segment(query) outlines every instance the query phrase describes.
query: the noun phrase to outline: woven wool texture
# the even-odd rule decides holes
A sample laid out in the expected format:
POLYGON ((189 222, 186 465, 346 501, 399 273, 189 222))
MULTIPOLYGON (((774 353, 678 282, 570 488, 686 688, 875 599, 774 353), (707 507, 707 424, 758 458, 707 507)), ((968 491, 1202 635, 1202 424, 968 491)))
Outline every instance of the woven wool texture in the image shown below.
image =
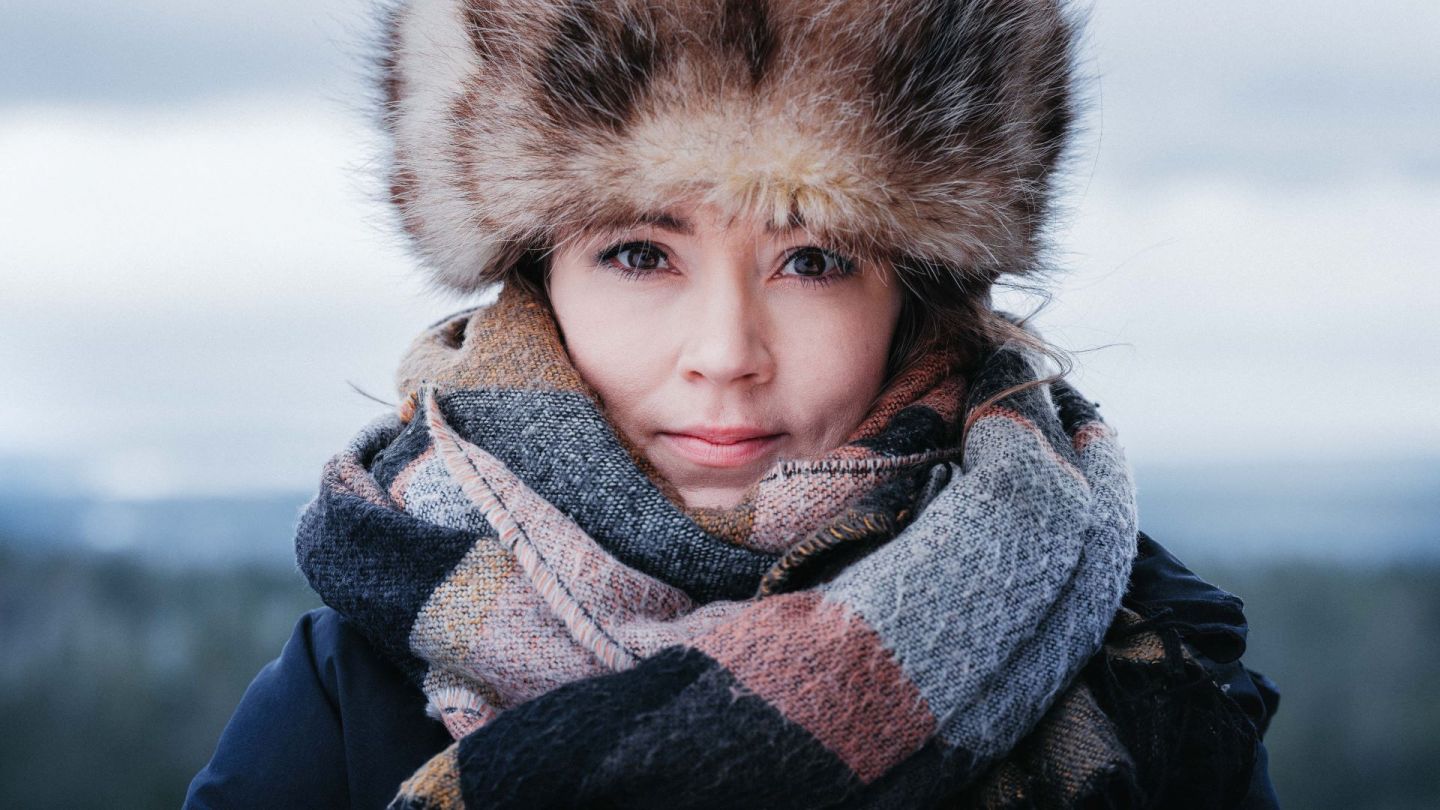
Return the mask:
MULTIPOLYGON (((846 444, 821 458, 782 460, 751 489, 723 534, 677 503, 616 434, 568 361, 547 308, 520 288, 506 288, 496 303, 444 321, 418 339, 400 373, 407 404, 366 428, 325 470, 321 490, 302 518, 297 544, 299 564, 316 590, 407 671, 459 744, 410 782, 395 806, 445 806, 457 777, 468 807, 529 807, 620 803, 629 806, 926 806, 967 785, 1031 731, 1099 648, 1124 592, 1137 534, 1133 484, 1113 432, 1085 399, 1064 383, 1043 384, 976 410, 991 395, 1035 376, 1034 361, 1012 346, 995 351, 965 383, 950 358, 937 351, 897 380, 846 444)), ((1061 704, 1083 714, 1083 697, 1061 704)))

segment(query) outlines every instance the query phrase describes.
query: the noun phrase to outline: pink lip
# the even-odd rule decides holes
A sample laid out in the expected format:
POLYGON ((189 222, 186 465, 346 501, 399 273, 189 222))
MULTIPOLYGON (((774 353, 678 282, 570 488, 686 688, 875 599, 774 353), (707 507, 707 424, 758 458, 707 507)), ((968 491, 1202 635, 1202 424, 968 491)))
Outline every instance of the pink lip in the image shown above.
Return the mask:
POLYGON ((746 465, 762 457, 776 445, 783 435, 767 433, 759 429, 747 427, 694 427, 675 432, 663 432, 659 434, 679 454, 699 465, 711 467, 738 467, 746 465))

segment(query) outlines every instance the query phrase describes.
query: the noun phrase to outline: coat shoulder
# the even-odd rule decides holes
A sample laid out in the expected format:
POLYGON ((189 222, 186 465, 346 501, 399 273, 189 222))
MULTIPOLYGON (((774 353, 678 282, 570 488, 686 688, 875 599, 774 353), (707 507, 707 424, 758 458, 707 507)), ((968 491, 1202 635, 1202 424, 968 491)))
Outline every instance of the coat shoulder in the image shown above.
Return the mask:
POLYGON ((1278 706, 1279 692, 1269 679, 1241 663, 1247 648, 1249 629, 1242 599, 1202 579, 1150 536, 1141 531, 1130 584, 1122 602, 1122 615, 1108 633, 1104 652, 1086 668, 1087 681, 1133 757, 1138 791, 1159 806, 1277 807, 1263 737, 1278 706))
POLYGON ((221 735, 210 761, 192 780, 185 803, 187 809, 270 806, 323 806, 384 807, 394 796, 400 783, 451 740, 442 725, 424 715, 424 696, 347 621, 330 608, 321 608, 302 614, 278 657, 262 668, 245 693, 221 735))

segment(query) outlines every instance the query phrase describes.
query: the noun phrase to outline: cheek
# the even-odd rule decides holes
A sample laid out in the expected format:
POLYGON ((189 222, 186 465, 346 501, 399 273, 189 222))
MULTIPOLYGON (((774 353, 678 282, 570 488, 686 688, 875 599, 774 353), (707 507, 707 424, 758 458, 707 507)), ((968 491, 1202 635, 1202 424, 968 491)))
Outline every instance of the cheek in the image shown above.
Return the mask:
POLYGON ((620 417, 626 405, 643 391, 645 381, 661 363, 652 323, 633 295, 626 295, 614 285, 599 282, 582 270, 564 270, 557 268, 549 289, 552 306, 570 357, 582 377, 620 417))
POLYGON ((631 334, 626 321, 607 317, 602 315, 592 321, 571 325, 566 331, 567 345, 572 361, 584 380, 595 389, 603 400, 611 407, 630 400, 639 390, 646 375, 647 358, 636 350, 641 334, 631 334))
POLYGON ((898 302, 893 307, 887 291, 885 296, 874 295, 836 303, 840 304, 776 319, 776 346, 780 348, 788 398, 795 407, 792 412, 803 418, 814 414, 817 431, 846 434, 859 422, 884 381, 888 356, 898 314, 898 302))

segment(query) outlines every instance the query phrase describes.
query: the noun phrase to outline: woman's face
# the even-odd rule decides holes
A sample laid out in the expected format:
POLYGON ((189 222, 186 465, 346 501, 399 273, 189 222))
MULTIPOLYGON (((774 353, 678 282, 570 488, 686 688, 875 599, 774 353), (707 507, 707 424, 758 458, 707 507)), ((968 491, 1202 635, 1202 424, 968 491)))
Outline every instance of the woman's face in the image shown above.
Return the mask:
POLYGON ((901 293, 890 268, 863 263, 809 242, 801 230, 768 232, 751 224, 720 222, 710 208, 690 206, 658 214, 643 226, 565 240, 553 255, 547 284, 556 317, 575 367, 602 399, 611 420, 679 492, 688 506, 733 506, 777 459, 816 456, 838 447, 861 421, 883 383, 888 352, 901 307, 901 293))

